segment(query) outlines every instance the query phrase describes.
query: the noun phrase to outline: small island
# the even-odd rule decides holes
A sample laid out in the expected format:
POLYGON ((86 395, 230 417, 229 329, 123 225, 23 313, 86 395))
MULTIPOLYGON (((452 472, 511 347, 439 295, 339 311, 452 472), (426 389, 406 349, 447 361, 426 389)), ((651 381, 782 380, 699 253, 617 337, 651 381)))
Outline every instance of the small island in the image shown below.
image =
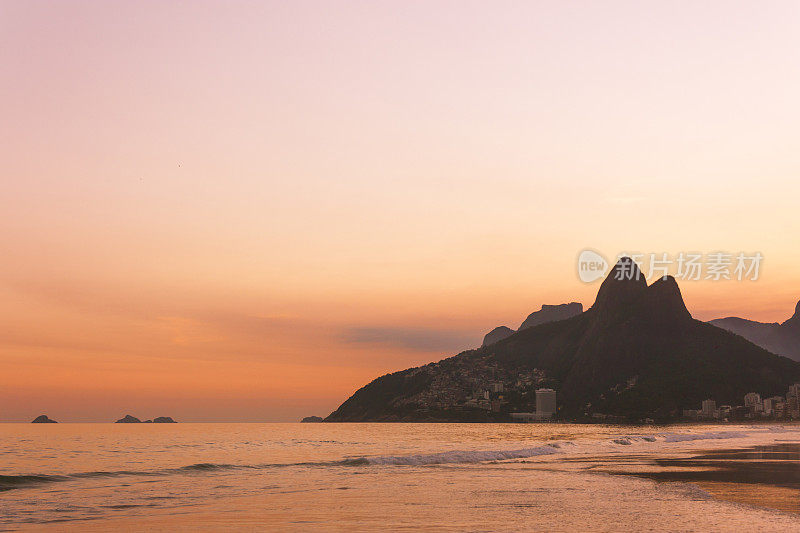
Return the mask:
POLYGON ((46 415, 43 414, 35 418, 32 422, 33 423, 57 423, 57 421, 51 419, 46 415))
POLYGON ((301 421, 301 423, 319 423, 323 422, 323 418, 318 416, 307 416, 309 417, 304 417, 301 421))
POLYGON ((129 414, 124 417, 116 421, 115 423, 177 423, 172 417, 164 416, 157 417, 151 420, 150 419, 143 421, 129 414))
POLYGON ((141 423, 141 420, 129 414, 124 417, 116 421, 115 423, 141 423))

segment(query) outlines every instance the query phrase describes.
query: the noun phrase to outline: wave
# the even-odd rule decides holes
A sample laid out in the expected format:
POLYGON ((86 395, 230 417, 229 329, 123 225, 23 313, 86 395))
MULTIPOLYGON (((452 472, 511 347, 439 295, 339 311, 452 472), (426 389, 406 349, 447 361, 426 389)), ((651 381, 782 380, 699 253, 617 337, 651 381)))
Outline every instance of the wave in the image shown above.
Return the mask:
POLYGON ((0 491, 28 487, 41 484, 83 479, 100 478, 152 476, 167 476, 173 474, 185 474, 233 470, 254 470, 293 467, 315 467, 383 465, 425 465, 455 463, 472 463, 524 458, 559 452, 559 445, 554 443, 546 446, 514 450, 476 451, 452 451, 430 454, 399 456, 357 457, 334 461, 286 463, 244 464, 209 463, 198 463, 174 468, 146 471, 133 471, 129 470, 84 472, 62 475, 0 475, 0 491))
POLYGON ((740 438, 744 438, 750 436, 748 433, 733 431, 729 431, 727 432, 713 432, 693 434, 668 434, 664 435, 664 442, 671 443, 683 442, 699 440, 714 440, 740 438))
POLYGON ((83 472, 60 475, 47 475, 43 474, 27 475, 0 475, 0 491, 4 491, 44 484, 84 479, 101 478, 111 478, 127 476, 137 477, 162 476, 178 473, 186 473, 219 470, 245 469, 262 468, 278 466, 292 466, 290 465, 244 465, 200 463, 181 467, 147 471, 120 470, 116 471, 99 471, 83 472))
MULTIPOLYGON (((212 463, 198 463, 177 467, 146 471, 121 470, 111 471, 97 471, 58 475, 37 474, 15 475, 0 475, 0 491, 4 491, 78 479, 107 478, 126 476, 166 476, 180 474, 187 475, 236 470, 256 470, 295 467, 350 467, 375 466, 412 466, 480 463, 522 459, 568 452, 591 453, 617 446, 682 443, 690 441, 732 439, 750 437, 753 433, 738 431, 720 431, 700 433, 665 433, 645 435, 622 435, 606 441, 585 442, 580 444, 570 441, 552 442, 538 446, 509 450, 459 450, 422 454, 349 457, 341 460, 313 462, 246 464, 212 463)), ((753 428, 757 432, 776 431, 772 428, 753 428)))
POLYGON ((0 491, 10 490, 27 486, 68 480, 68 476, 48 475, 0 475, 0 491))
POLYGON ((452 451, 429 454, 424 454, 401 456, 387 456, 365 457, 350 459, 343 463, 350 465, 421 465, 474 463, 528 458, 538 456, 560 453, 559 447, 556 443, 542 446, 513 450, 465 451, 452 451))

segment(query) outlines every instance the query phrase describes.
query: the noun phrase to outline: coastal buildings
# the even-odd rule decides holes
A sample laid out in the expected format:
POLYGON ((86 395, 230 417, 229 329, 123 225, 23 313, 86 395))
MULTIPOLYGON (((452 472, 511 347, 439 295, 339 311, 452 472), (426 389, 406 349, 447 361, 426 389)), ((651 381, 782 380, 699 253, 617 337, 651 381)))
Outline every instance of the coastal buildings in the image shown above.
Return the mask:
POLYGON ((529 422, 542 421, 551 419, 557 410, 556 401, 556 391, 548 388, 540 388, 535 391, 536 397, 536 410, 534 413, 528 412, 514 412, 510 413, 511 419, 516 422, 529 422))
POLYGON ((763 405, 762 400, 760 394, 755 392, 751 392, 744 396, 744 406, 749 408, 753 413, 759 413, 763 411, 763 405))
POLYGON ((684 409, 683 414, 684 418, 690 419, 715 420, 736 420, 759 419, 782 420, 800 420, 800 383, 795 383, 789 387, 785 396, 774 396, 762 399, 761 393, 751 391, 743 396, 743 405, 735 406, 722 405, 718 408, 714 399, 703 400, 700 410, 684 409))
POLYGON ((549 419, 556 411, 556 390, 547 388, 536 389, 536 414, 539 419, 549 419))
POLYGON ((765 398, 763 401, 763 413, 765 417, 777 417, 778 415, 783 416, 784 408, 785 405, 784 398, 780 396, 774 396, 776 397, 765 398))
POLYGON ((701 413, 700 413, 703 418, 713 419, 718 417, 716 405, 716 401, 712 399, 707 399, 702 402, 701 413))

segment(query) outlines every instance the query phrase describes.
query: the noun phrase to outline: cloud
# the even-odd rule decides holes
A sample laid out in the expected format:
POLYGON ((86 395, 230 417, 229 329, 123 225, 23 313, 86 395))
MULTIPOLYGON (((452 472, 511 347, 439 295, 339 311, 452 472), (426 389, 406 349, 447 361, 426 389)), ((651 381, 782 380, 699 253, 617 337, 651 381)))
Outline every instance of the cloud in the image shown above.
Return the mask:
POLYGON ((365 327, 351 327, 344 330, 343 341, 352 344, 375 345, 422 352, 440 352, 447 353, 460 351, 474 347, 480 344, 474 331, 442 330, 422 328, 365 327))

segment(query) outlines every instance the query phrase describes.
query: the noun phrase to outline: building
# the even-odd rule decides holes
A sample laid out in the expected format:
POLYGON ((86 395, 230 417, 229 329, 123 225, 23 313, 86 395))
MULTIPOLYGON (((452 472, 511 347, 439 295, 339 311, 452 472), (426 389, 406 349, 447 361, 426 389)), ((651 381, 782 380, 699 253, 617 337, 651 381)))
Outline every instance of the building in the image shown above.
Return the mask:
POLYGON ((504 391, 504 387, 503 383, 499 382, 495 383, 492 383, 490 388, 491 392, 496 393, 501 393, 504 391))
POLYGON ((536 390, 536 415, 541 419, 550 418, 556 411, 556 390, 541 388, 536 390))
POLYGON ((536 414, 527 412, 514 412, 510 414, 512 421, 525 423, 529 422, 533 422, 537 420, 536 414))
POLYGON ((716 404, 715 400, 707 399, 702 402, 701 415, 705 418, 717 418, 717 413, 716 404))
POLYGON ((785 406, 785 413, 786 417, 794 419, 800 418, 800 403, 798 400, 798 396, 794 396, 790 394, 787 394, 787 398, 785 406))
POLYGON ((744 397, 744 405, 749 408, 751 413, 755 414, 763 412, 763 405, 760 394, 753 392, 749 392, 744 397))
POLYGON ((795 419, 800 418, 800 383, 795 383, 789 387, 789 390, 786 396, 786 416, 795 419))
POLYGON ((779 410, 779 404, 781 407, 783 403, 783 398, 779 396, 763 399, 764 414, 765 416, 772 417, 777 416, 778 411, 782 411, 782 407, 779 410))
POLYGON ((796 397, 800 397, 800 383, 795 383, 789 387, 789 394, 796 397))

